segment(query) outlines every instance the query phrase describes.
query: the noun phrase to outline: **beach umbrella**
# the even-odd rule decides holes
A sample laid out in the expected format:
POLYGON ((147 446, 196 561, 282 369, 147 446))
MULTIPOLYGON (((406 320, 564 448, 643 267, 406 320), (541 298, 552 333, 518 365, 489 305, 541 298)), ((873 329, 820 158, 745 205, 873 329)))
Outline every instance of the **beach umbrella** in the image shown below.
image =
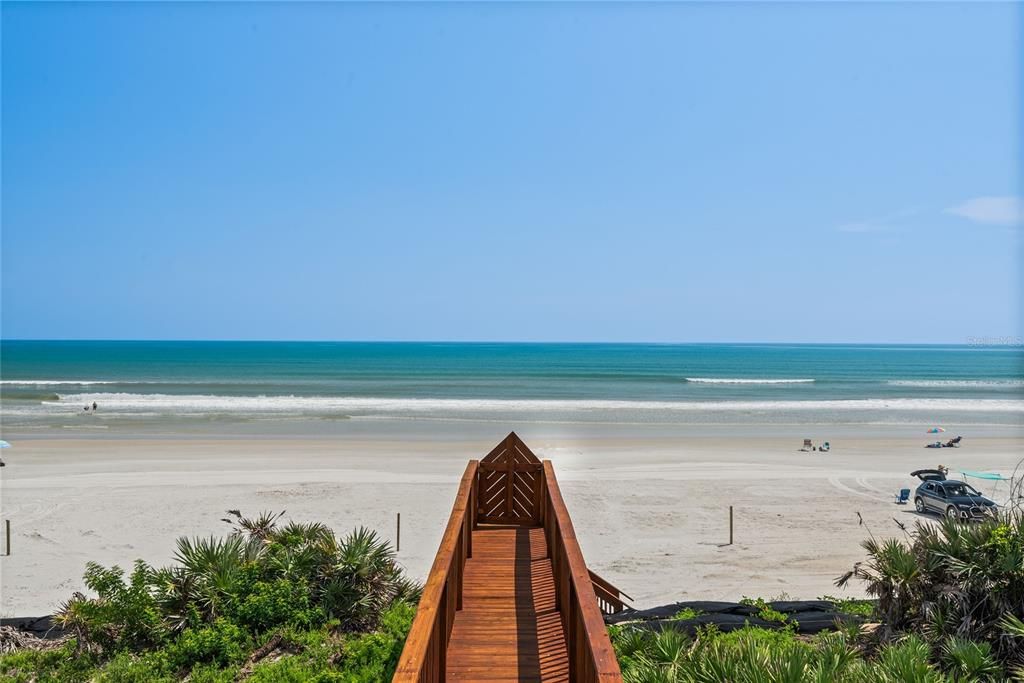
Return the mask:
POLYGON ((927 431, 927 433, 932 434, 937 433, 941 433, 946 431, 944 428, 940 427, 933 427, 927 431))
POLYGON ((3 440, 0 440, 0 449, 12 448, 11 447, 11 445, 7 442, 3 440))

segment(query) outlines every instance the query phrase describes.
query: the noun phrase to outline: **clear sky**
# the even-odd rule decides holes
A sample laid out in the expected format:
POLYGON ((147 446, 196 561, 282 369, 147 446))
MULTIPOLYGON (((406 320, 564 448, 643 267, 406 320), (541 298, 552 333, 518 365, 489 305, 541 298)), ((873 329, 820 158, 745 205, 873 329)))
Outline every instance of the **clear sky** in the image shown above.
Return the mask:
POLYGON ((763 4, 4 4, 2 10, 2 333, 5 338, 352 339, 658 341, 863 341, 964 342, 970 337, 1019 336, 1021 5, 909 3, 763 4))

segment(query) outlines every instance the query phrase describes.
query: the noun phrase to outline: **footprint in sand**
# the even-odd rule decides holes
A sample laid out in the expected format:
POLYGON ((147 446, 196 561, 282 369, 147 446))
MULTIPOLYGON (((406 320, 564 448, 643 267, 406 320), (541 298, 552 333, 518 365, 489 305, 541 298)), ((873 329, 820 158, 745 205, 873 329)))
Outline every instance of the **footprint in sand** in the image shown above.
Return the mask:
POLYGON ((30 539, 35 541, 37 540, 56 545, 57 543, 51 539, 47 538, 38 532, 34 531, 32 532, 22 534, 22 537, 30 539))

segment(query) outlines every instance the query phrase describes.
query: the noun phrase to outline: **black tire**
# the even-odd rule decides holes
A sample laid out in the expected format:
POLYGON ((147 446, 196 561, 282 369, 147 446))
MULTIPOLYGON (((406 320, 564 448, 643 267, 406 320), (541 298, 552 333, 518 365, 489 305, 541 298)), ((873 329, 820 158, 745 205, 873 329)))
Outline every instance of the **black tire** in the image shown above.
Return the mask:
POLYGON ((926 510, 923 499, 919 496, 914 499, 915 508, 917 512, 922 514, 926 512, 926 510))
POLYGON ((946 513, 947 518, 956 520, 960 519, 960 515, 958 509, 954 506, 947 506, 946 513))

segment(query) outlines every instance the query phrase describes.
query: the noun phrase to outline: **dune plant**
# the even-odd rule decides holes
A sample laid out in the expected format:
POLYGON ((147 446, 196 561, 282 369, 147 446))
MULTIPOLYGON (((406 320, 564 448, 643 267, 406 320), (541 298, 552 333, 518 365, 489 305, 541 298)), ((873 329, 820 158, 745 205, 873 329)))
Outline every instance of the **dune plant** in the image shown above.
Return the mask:
POLYGON ((773 609, 770 603, 762 598, 752 598, 745 596, 739 601, 741 604, 758 609, 757 617, 764 621, 786 624, 789 620, 786 614, 773 609))
POLYGON ((968 655, 966 666, 959 669, 963 676, 946 674, 929 659, 930 649, 926 642, 914 636, 883 647, 875 659, 867 659, 856 645, 843 632, 827 633, 814 638, 802 639, 791 632, 748 627, 729 633, 722 633, 713 628, 701 630, 693 640, 670 628, 655 634, 632 626, 613 630, 612 636, 626 683, 806 683, 947 683, 982 679, 991 670, 984 660, 968 655))
POLYGON ((685 607, 676 612, 672 617, 672 619, 683 621, 687 620, 691 620, 701 616, 705 612, 689 607, 685 607))
POLYGON ((139 560, 127 577, 121 568, 87 564, 85 582, 93 597, 76 592, 56 614, 56 622, 70 638, 67 646, 53 653, 17 653, 0 657, 0 680, 175 680, 186 677, 193 682, 231 680, 243 670, 257 680, 307 680, 302 672, 321 671, 327 680, 372 681, 390 678, 412 619, 420 587, 404 575, 389 544, 364 527, 340 537, 322 523, 281 522, 283 513, 263 513, 252 519, 229 510, 230 533, 221 537, 178 539, 174 565, 156 569, 139 560), (272 653, 275 668, 261 662, 272 653))
POLYGON ((992 655, 990 643, 980 643, 953 636, 949 638, 943 646, 943 657, 948 670, 957 681, 995 681, 1002 673, 1002 669, 992 655))
POLYGON ((949 647, 950 638, 957 638, 960 646, 969 640, 988 650, 1003 666, 1016 667, 1024 663, 1024 629, 1014 628, 1024 617, 1024 513, 1012 508, 982 522, 966 523, 948 518, 936 523, 919 523, 906 531, 906 539, 868 540, 863 543, 869 557, 836 580, 841 587, 855 578, 863 582, 868 593, 877 598, 883 639, 893 639, 910 632, 922 635, 934 652, 949 647))
POLYGON ((281 526, 276 523, 280 516, 265 513, 254 521, 237 514, 232 521, 234 539, 259 547, 261 578, 265 580, 288 581, 308 587, 312 602, 319 606, 328 618, 336 619, 348 630, 363 630, 375 628, 378 617, 388 605, 397 600, 416 602, 419 596, 419 585, 405 577, 400 566, 395 562, 393 548, 373 531, 360 527, 339 540, 327 526, 318 523, 306 524, 291 522, 281 526))

